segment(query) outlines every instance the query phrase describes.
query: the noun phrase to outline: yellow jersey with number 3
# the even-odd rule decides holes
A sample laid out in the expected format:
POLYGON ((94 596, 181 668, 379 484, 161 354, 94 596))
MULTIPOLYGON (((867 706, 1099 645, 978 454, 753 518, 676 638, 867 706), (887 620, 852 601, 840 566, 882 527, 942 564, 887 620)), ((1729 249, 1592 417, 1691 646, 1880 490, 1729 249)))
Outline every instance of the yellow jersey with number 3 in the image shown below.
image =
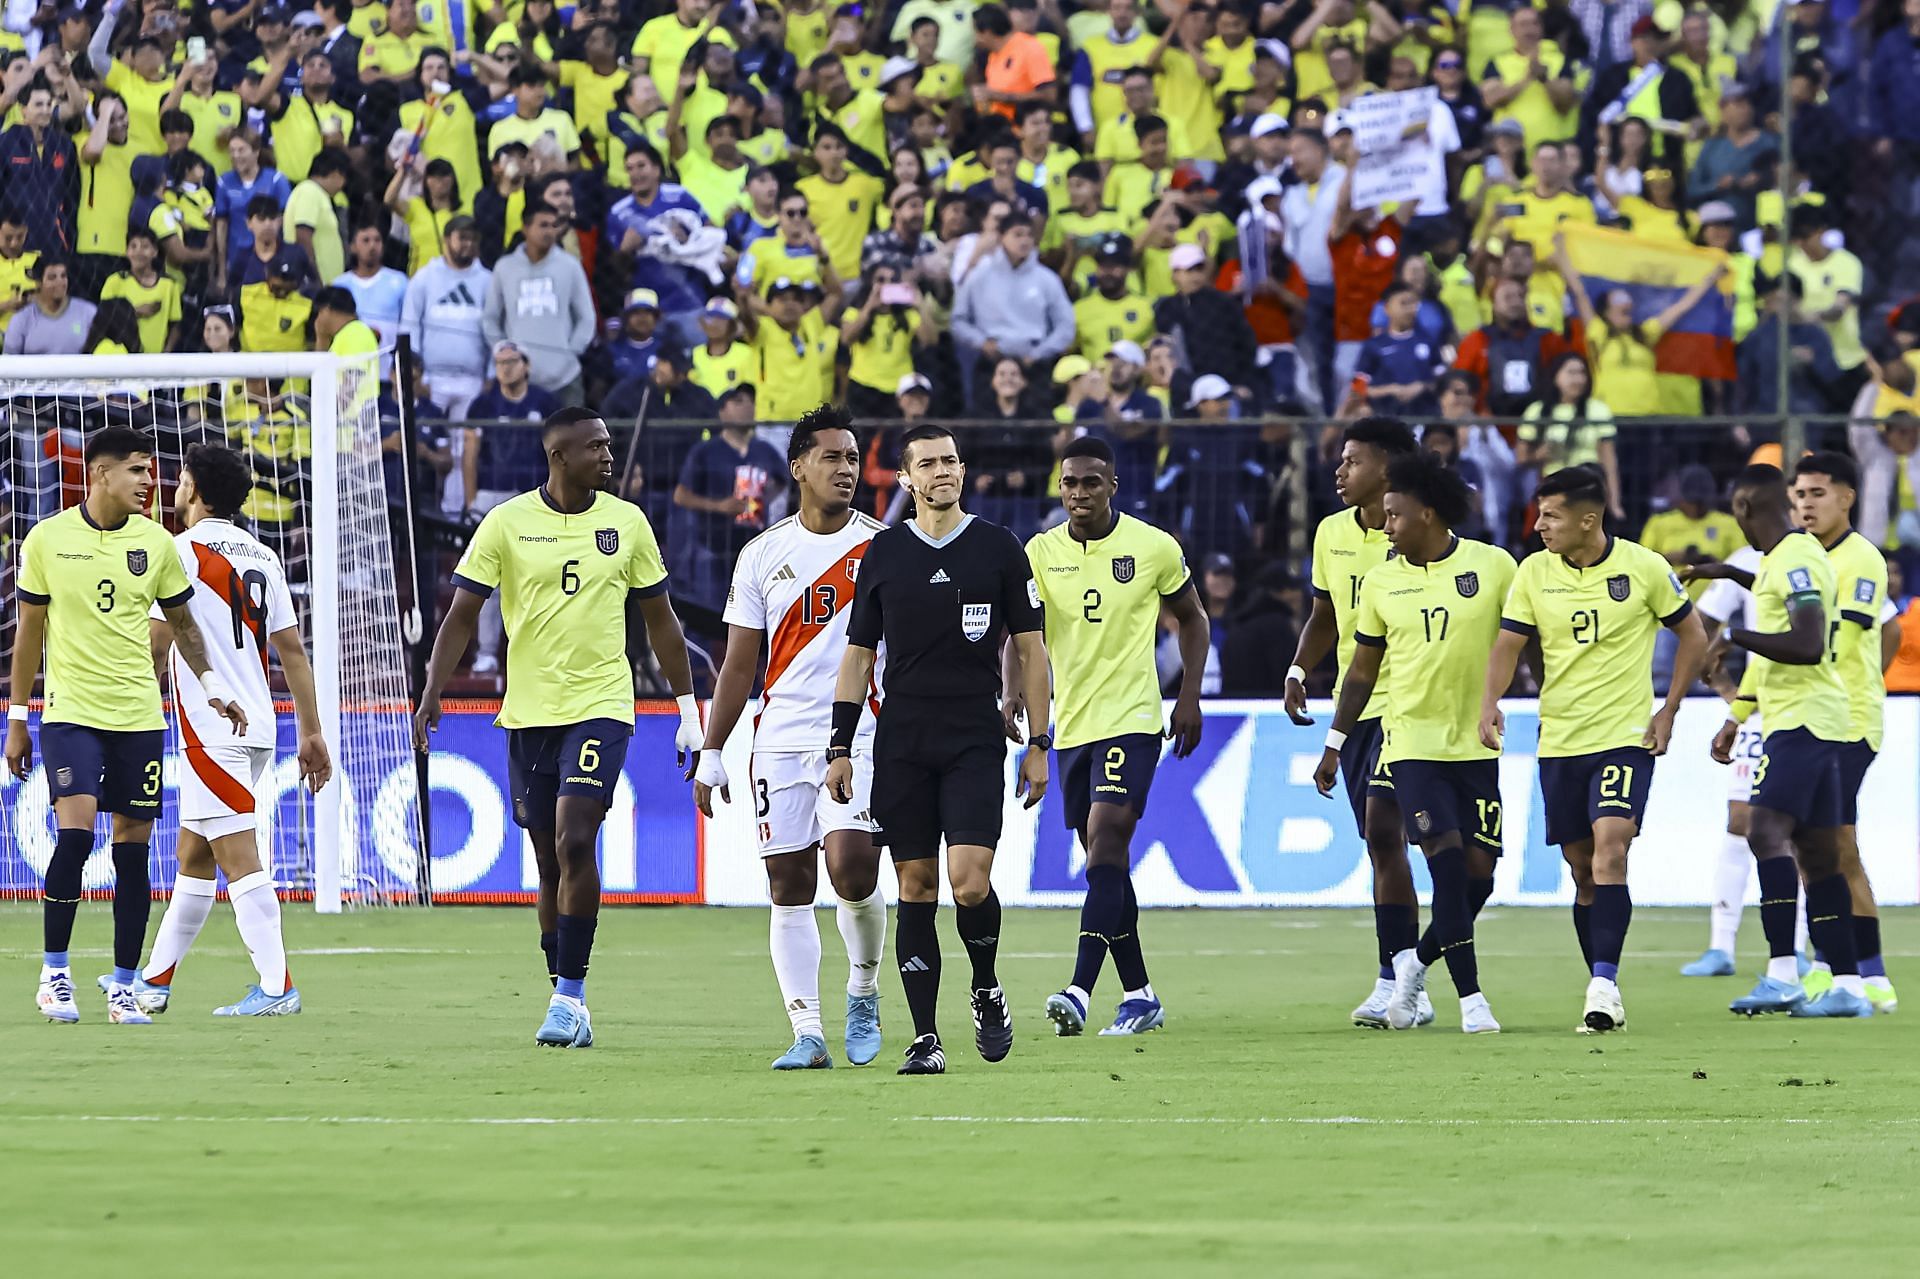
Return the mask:
POLYGON ((1849 722, 1847 740, 1865 740, 1877 753, 1883 740, 1883 717, 1886 689, 1881 656, 1881 632, 1885 621, 1896 615, 1888 598, 1886 561, 1882 553, 1857 531, 1850 530, 1826 551, 1836 579, 1837 615, 1827 619, 1839 675, 1848 692, 1849 722))
POLYGON ((1503 610, 1502 628, 1540 641, 1546 671, 1539 704, 1539 757, 1560 759, 1642 744, 1653 704, 1652 665, 1656 634, 1662 625, 1677 625, 1691 611, 1692 603, 1664 557, 1636 543, 1609 537, 1603 555, 1584 569, 1549 551, 1537 551, 1520 564, 1503 610))
MULTIPOLYGON (((1384 529, 1368 529, 1362 522, 1357 507, 1327 515, 1316 528, 1311 551, 1311 586, 1314 596, 1328 600, 1333 607, 1337 634, 1336 656, 1337 668, 1333 695, 1336 703, 1354 652, 1354 635, 1362 584, 1366 574, 1386 561, 1392 549, 1384 529)), ((1374 689, 1360 717, 1362 722, 1380 717, 1385 707, 1390 657, 1384 654, 1374 689)))
POLYGON ((1164 732, 1163 711, 1155 654, 1162 600, 1186 589, 1191 579, 1180 547, 1171 535, 1144 521, 1116 512, 1108 533, 1086 543, 1075 539, 1065 522, 1031 538, 1025 546, 1044 611, 1047 650, 1054 675, 1055 746, 1060 750, 1123 735, 1164 732))
POLYGON ((1764 720, 1765 734, 1801 727, 1820 739, 1836 742, 1849 741, 1849 699, 1833 649, 1837 625, 1834 569, 1825 550, 1814 536, 1795 529, 1763 555, 1752 587, 1756 632, 1785 634, 1789 629, 1793 604, 1819 603, 1827 612, 1827 649, 1824 659, 1812 665, 1777 663, 1756 655, 1751 656, 1740 689, 1742 696, 1752 696, 1764 720))
POLYGON ((1517 568, 1507 551, 1478 541, 1456 538, 1445 555, 1418 566, 1395 554, 1367 574, 1361 586, 1354 636, 1355 644, 1386 648, 1395 666, 1386 690, 1382 762, 1389 764, 1408 759, 1431 761, 1472 761, 1498 757, 1499 752, 1482 746, 1478 733, 1481 696, 1489 654, 1498 633, 1503 606, 1517 568))
POLYGON ((516 496, 485 515, 453 573, 454 585, 485 597, 498 589, 509 643, 505 699, 496 723, 506 729, 566 725, 604 717, 631 723, 635 711, 632 672, 627 656, 626 603, 630 591, 647 597, 666 591, 666 574, 657 542, 643 511, 631 504, 601 493, 582 514, 563 513, 550 504, 543 488, 516 496))
POLYGON ((34 525, 22 543, 17 593, 22 601, 46 606, 44 723, 70 723, 107 731, 145 731, 166 727, 149 641, 149 613, 156 603, 166 609, 186 604, 193 594, 172 539, 161 524, 135 514, 113 529, 100 528, 81 504, 34 525))

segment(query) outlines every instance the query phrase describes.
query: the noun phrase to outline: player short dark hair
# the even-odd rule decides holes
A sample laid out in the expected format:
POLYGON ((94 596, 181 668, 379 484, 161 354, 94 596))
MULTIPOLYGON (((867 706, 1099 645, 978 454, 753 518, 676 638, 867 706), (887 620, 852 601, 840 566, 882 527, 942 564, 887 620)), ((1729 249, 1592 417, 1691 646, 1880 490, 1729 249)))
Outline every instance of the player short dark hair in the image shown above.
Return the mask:
POLYGON ((1362 418, 1346 427, 1343 433, 1343 443, 1351 442, 1365 444, 1379 449, 1391 458, 1410 455, 1417 451, 1417 444, 1412 431, 1405 422, 1395 417, 1376 415, 1362 418))
POLYGON ((1070 442, 1061 453, 1062 461, 1078 457, 1090 457, 1103 462, 1111 469, 1115 464, 1115 456, 1111 447, 1106 441, 1096 436, 1083 435, 1070 442))
POLYGON ((261 194, 251 198, 246 205, 245 216, 248 220, 260 219, 277 220, 282 217, 282 204, 272 195, 261 194))
POLYGON ((800 417, 794 425, 787 449, 787 460, 791 463, 799 461, 814 448, 819 434, 828 431, 844 430, 854 435, 858 444, 858 437, 853 428, 851 415, 845 408, 829 403, 824 403, 800 417))
POLYGON ((1788 498, 1784 477, 1780 468, 1766 464, 1753 464, 1743 469, 1736 478, 1732 487, 1732 492, 1751 491, 1763 493, 1771 505, 1781 509, 1787 506, 1788 498))
POLYGON ((217 517, 231 519, 240 513, 253 485, 251 466, 246 457, 233 449, 216 444, 200 443, 188 447, 183 459, 183 470, 193 475, 197 494, 217 517))
POLYGON ((1841 452, 1828 450, 1810 454, 1801 458, 1794 469, 1793 476, 1796 480, 1808 474, 1825 475, 1838 484, 1858 490, 1858 468, 1853 458, 1841 452))
POLYGON ((587 422, 602 420, 602 414, 598 409, 582 406, 569 406, 561 409, 546 419, 542 427, 542 435, 543 445, 552 438, 556 432, 587 422))
POLYGON ((957 451, 957 438, 952 430, 944 426, 931 423, 924 423, 913 428, 902 439, 900 469, 906 468, 911 446, 915 443, 926 440, 950 439, 955 441, 957 451))
POLYGON ((1608 499, 1604 474, 1591 464, 1565 467, 1542 479, 1536 487, 1536 498, 1559 496, 1568 504, 1604 507, 1608 499))
POLYGON ((344 287, 335 285, 323 288, 314 295, 313 306, 314 311, 327 310, 357 318, 357 306, 353 293, 344 287))
POLYGON ((972 22, 974 30, 979 33, 998 36, 1009 35, 1013 29, 1009 15, 1003 8, 993 5, 979 7, 974 11, 972 22))
POLYGON ((1462 476, 1435 455, 1427 452, 1416 452, 1394 458, 1389 465, 1387 490, 1391 492, 1409 496, 1431 509, 1451 528, 1465 521, 1471 512, 1470 490, 1462 476))
POLYGON ((85 464, 90 465, 97 460, 120 461, 138 454, 153 455, 155 445, 145 433, 129 426, 116 425, 106 427, 94 433, 87 441, 83 455, 85 464))

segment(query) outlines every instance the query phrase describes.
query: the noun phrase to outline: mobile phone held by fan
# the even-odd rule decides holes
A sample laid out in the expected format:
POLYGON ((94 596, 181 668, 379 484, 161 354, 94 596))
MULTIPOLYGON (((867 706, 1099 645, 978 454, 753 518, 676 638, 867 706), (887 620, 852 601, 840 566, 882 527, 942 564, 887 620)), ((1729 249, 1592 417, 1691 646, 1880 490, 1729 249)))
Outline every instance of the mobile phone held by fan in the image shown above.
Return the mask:
POLYGON ((189 38, 187 42, 187 60, 189 64, 196 65, 207 60, 207 43, 204 37, 195 36, 189 38))
POLYGON ((882 304, 888 306, 916 306, 919 301, 919 292, 916 286, 910 283, 890 283, 881 286, 880 299, 882 304))

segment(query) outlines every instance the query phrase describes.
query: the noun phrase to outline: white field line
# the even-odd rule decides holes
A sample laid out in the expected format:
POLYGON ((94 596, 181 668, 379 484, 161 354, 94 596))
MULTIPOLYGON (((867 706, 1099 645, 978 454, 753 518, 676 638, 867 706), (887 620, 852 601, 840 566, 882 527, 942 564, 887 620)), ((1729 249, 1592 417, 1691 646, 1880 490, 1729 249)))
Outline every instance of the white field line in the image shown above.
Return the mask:
MULTIPOLYGON (((1557 1117, 1531 1118, 1421 1118, 1354 1116, 1192 1116, 930 1115, 883 1116, 881 1122, 897 1124, 952 1124, 982 1126, 1070 1125, 1101 1126, 1513 1128, 1611 1127, 1632 1128, 1741 1127, 1815 1127, 1837 1125, 1913 1126, 1920 1123, 1920 1117, 1837 1119, 1817 1117, 1557 1117)), ((727 1116, 570 1116, 439 1117, 355 1115, 274 1115, 252 1116, 187 1115, 13 1114, 0 1110, 0 1118, 9 1123, 169 1124, 460 1127, 594 1127, 871 1125, 873 1117, 727 1116)))

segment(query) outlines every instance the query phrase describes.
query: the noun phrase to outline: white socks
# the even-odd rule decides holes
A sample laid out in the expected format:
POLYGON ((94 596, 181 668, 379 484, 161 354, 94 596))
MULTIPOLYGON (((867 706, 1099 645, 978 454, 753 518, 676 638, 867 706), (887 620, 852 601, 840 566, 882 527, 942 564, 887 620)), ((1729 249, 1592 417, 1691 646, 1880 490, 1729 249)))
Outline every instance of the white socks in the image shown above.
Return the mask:
POLYGON ((1797 956, 1790 956, 1770 958, 1767 966, 1766 975, 1775 980, 1792 984, 1799 984, 1800 980, 1797 956))
POLYGON ((811 1035, 824 1040, 819 997, 819 970, 822 951, 813 906, 784 906, 775 904, 771 907, 770 930, 770 951, 778 984, 795 1036, 811 1035))
POLYGON ((1711 948, 1733 956, 1736 952, 1736 940, 1748 886, 1754 874, 1754 857, 1746 837, 1729 832, 1723 834, 1723 841, 1714 872, 1714 895, 1711 913, 1711 948))
POLYGON ((262 869, 229 884, 229 895, 239 932, 255 966, 262 991, 271 996, 285 995, 289 979, 281 923, 280 907, 270 872, 262 869))
POLYGON ((1864 980, 1856 974, 1840 975, 1836 974, 1833 979, 1835 988, 1847 991, 1864 999, 1866 991, 1864 980))
POLYGON ((163 985, 170 983, 174 970, 190 949, 211 913, 216 897, 216 881, 196 878, 182 874, 176 877, 172 893, 155 937, 149 959, 142 972, 142 978, 151 983, 163 985))
POLYGON ((878 887, 865 899, 857 902, 839 900, 836 909, 836 919, 848 956, 850 966, 847 993, 856 997, 877 994, 877 976, 885 945, 887 909, 878 887))

